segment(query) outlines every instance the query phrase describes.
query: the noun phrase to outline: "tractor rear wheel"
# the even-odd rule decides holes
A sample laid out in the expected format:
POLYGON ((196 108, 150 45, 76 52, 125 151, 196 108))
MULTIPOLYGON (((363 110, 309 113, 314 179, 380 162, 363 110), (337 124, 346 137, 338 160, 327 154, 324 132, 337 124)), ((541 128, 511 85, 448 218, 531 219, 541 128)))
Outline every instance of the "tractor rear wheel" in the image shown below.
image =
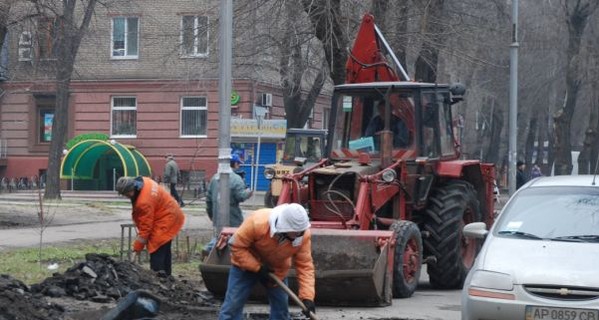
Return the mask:
POLYGON ((393 274, 393 298, 407 298, 412 296, 417 287, 422 267, 422 251, 423 247, 421 234, 417 225, 410 221, 402 220, 393 223, 390 228, 395 234, 396 239, 393 274))
POLYGON ((436 288, 443 289, 454 289, 461 288, 469 270, 472 266, 476 255, 480 247, 480 242, 473 239, 465 238, 462 233, 463 227, 469 223, 482 220, 476 191, 469 182, 455 180, 448 183, 434 191, 429 200, 423 228, 431 234, 424 241, 424 247, 427 253, 435 256, 437 263, 431 263, 427 267, 431 285, 436 288))
POLYGON ((278 201, 278 196, 274 196, 273 197, 271 188, 269 187, 268 191, 265 193, 264 202, 265 206, 269 208, 272 208, 276 206, 278 201))

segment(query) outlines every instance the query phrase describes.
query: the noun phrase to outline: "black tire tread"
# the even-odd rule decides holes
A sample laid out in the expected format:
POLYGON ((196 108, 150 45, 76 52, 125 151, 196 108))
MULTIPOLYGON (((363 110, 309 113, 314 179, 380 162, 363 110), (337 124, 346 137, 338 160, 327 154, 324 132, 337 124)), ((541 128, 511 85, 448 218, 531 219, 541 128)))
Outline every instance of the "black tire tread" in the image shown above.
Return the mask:
POLYGON ((392 289, 394 298, 407 298, 412 296, 417 287, 422 265, 422 254, 423 250, 422 238, 418 226, 413 222, 405 220, 401 220, 393 223, 389 229, 395 232, 396 242, 394 257, 393 280, 392 289), (419 267, 414 282, 408 283, 405 281, 403 273, 403 257, 404 249, 408 241, 411 237, 416 237, 419 251, 420 252, 418 265, 419 267))
POLYGON ((426 218, 423 228, 431 235, 424 240, 424 248, 428 255, 434 255, 437 259, 436 263, 429 264, 427 268, 431 285, 436 288, 443 289, 461 289, 468 271, 467 267, 463 265, 461 250, 461 232, 460 228, 464 212, 468 208, 473 209, 474 221, 480 221, 481 215, 478 201, 474 187, 469 182, 454 180, 435 190, 429 201, 429 204, 425 211, 426 218))

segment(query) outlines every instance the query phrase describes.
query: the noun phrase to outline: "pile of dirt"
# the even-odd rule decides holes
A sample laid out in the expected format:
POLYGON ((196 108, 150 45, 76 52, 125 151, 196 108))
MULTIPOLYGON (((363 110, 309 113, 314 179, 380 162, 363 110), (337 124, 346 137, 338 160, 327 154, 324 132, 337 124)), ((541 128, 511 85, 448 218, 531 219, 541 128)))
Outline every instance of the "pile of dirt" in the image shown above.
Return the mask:
POLYGON ((169 301, 176 301, 181 304, 187 304, 197 306, 206 306, 215 307, 219 301, 199 292, 199 288, 185 280, 180 281, 171 276, 167 277, 162 273, 156 273, 133 263, 116 261, 107 255, 90 253, 85 256, 86 260, 70 268, 62 274, 56 272, 52 277, 45 279, 42 283, 31 286, 31 291, 54 297, 69 296, 79 300, 87 300, 101 303, 114 301, 126 296, 129 292, 140 289, 144 289, 156 295, 169 301))
POLYGON ((133 263, 116 261, 107 255, 88 253, 85 261, 73 266, 63 273, 56 273, 42 282, 28 287, 23 283, 8 276, 2 276, 0 283, 0 320, 27 319, 88 319, 102 315, 130 292, 141 289, 150 292, 161 300, 160 316, 155 319, 198 319, 198 315, 209 314, 214 318, 220 303, 207 292, 201 292, 199 284, 151 271, 133 263))
POLYGON ((15 279, 8 275, 0 275, 0 320, 12 320, 23 319, 32 320, 59 319, 65 310, 62 306, 48 302, 44 297, 38 294, 33 294, 27 286, 19 280, 15 279))

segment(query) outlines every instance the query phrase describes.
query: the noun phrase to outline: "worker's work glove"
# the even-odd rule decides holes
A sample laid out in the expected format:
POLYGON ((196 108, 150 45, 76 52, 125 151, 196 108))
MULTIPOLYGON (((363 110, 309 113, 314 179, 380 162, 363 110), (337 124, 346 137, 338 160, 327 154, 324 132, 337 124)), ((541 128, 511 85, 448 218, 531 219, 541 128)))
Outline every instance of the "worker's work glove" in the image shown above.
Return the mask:
POLYGON ((137 263, 137 262, 139 258, 139 252, 133 252, 130 257, 130 262, 133 263, 137 263))
POLYGON ((133 244, 133 251, 138 252, 142 251, 145 245, 145 244, 140 241, 141 240, 136 239, 133 244))
POLYGON ((270 279, 269 274, 273 271, 266 265, 262 265, 259 270, 258 273, 258 274, 263 281, 267 281, 270 279))
POLYGON ((315 310, 315 305, 313 301, 312 300, 304 299, 303 298, 302 302, 306 308, 307 309, 303 310, 303 314, 307 317, 310 317, 310 313, 316 313, 315 310))

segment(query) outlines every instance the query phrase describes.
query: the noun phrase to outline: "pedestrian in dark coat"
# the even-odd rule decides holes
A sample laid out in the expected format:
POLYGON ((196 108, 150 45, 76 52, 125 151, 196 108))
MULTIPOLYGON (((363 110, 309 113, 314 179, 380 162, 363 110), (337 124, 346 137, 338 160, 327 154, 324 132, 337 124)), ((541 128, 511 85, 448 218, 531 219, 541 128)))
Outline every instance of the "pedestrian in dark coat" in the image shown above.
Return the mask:
POLYGON ((180 171, 178 166, 174 158, 173 154, 167 154, 165 157, 167 161, 164 170, 163 178, 164 183, 168 184, 170 188, 170 193, 177 202, 181 208, 185 206, 182 198, 179 195, 177 191, 176 186, 180 179, 180 171))
POLYGON ((516 188, 518 189, 522 186, 528 181, 528 177, 526 175, 524 171, 526 166, 523 161, 518 161, 517 164, 516 183, 516 188))

